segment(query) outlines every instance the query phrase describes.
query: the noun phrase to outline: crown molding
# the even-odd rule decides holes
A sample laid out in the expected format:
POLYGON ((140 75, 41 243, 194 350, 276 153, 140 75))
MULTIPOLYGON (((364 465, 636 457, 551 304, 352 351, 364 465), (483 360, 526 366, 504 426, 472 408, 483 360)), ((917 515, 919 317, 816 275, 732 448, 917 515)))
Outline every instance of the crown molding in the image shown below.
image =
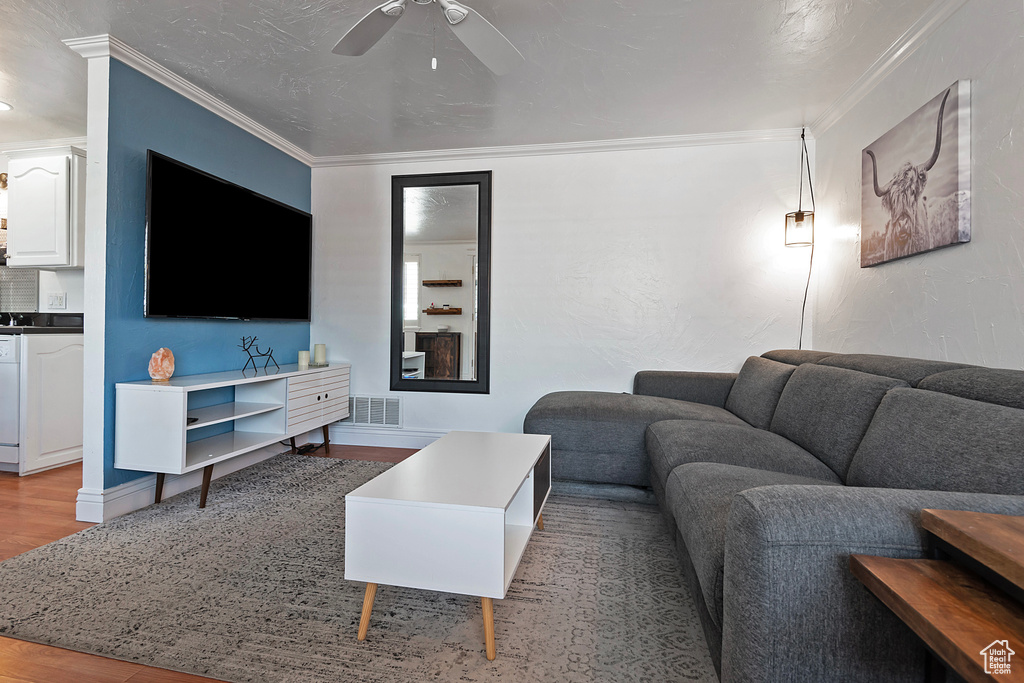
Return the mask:
POLYGON ((894 42, 854 83, 847 91, 836 100, 809 126, 816 136, 820 136, 847 114, 866 96, 911 55, 949 18, 965 4, 968 0, 936 0, 915 23, 894 42))
POLYGON ((522 145, 351 155, 315 157, 312 167, 316 168, 349 166, 467 160, 518 157, 664 149, 685 147, 784 141, 790 142, 800 138, 801 128, 786 128, 765 130, 604 140, 583 142, 522 145))
POLYGON ((64 40, 65 45, 86 59, 112 57, 131 67, 197 104, 214 113, 281 151, 309 166, 313 164, 315 157, 246 115, 215 97, 109 34, 64 40))
POLYGON ((0 143, 0 154, 6 154, 12 152, 31 150, 36 150, 63 147, 77 147, 82 149, 86 149, 86 137, 74 137, 40 140, 16 142, 0 143))

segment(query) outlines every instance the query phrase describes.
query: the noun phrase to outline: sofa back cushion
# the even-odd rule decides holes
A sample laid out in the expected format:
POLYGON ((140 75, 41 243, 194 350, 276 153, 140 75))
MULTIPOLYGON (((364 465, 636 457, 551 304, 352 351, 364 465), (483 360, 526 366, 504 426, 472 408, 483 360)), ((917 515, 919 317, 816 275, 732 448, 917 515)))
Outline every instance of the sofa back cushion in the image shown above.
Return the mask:
POLYGON ((907 388, 890 391, 883 400, 851 464, 847 484, 859 486, 1024 495, 1024 479, 1021 475, 1024 449, 1024 410, 1000 406, 925 390, 907 388))
POLYGON ((850 463, 883 396, 893 387, 906 387, 907 383, 900 380, 843 369, 812 364, 805 364, 796 368, 782 393, 771 424, 771 431, 787 438, 815 455, 845 481, 850 463))
POLYGON ((751 425, 761 429, 769 428, 780 397, 786 384, 796 367, 791 365, 757 357, 749 357, 742 367, 732 387, 725 404, 725 408, 751 425))
POLYGON ((828 357, 836 354, 829 352, 802 349, 777 349, 763 353, 760 357, 792 365, 800 365, 806 363, 816 363, 827 357, 828 357))
POLYGON ((869 354, 836 354, 821 359, 816 362, 821 365, 849 369, 903 380, 913 387, 917 386, 920 381, 929 375, 954 369, 972 367, 965 364, 942 361, 869 354))
POLYGON ((961 397, 1015 408, 1024 409, 1024 371, 1018 370, 986 368, 982 367, 969 367, 940 373, 928 376, 918 384, 918 388, 949 394, 961 397))

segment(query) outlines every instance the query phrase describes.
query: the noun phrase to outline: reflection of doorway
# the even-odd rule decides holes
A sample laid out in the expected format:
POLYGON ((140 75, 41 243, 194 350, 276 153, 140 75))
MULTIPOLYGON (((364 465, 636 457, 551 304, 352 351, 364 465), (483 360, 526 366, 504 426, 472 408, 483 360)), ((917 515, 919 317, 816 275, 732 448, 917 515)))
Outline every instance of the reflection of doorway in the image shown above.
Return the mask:
POLYGON ((475 364, 477 352, 478 312, 478 267, 477 254, 471 254, 472 266, 473 300, 471 328, 471 349, 469 353, 469 366, 467 376, 476 379, 476 371, 475 364))

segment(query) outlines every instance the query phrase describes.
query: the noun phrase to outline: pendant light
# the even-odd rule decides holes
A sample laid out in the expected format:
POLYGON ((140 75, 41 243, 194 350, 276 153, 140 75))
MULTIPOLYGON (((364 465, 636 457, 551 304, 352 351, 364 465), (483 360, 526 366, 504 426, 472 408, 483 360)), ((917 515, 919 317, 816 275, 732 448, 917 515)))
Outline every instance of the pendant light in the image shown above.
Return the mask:
POLYGON ((802 129, 801 138, 800 180, 798 210, 786 214, 785 237, 785 245, 791 247, 814 246, 814 201, 809 162, 805 138, 805 129, 802 129), (803 174, 806 163, 807 177, 812 208, 809 212, 802 209, 803 174))
POLYGON ((802 341, 807 301, 813 266, 814 246, 814 200, 813 187, 806 144, 804 127, 801 132, 800 191, 799 190, 798 211, 786 214, 785 245, 789 247, 811 246, 808 269, 808 275, 802 303, 798 344, 797 348, 802 350, 802 341), (811 203, 811 211, 803 211, 802 205, 803 172, 806 164, 807 178, 811 203))

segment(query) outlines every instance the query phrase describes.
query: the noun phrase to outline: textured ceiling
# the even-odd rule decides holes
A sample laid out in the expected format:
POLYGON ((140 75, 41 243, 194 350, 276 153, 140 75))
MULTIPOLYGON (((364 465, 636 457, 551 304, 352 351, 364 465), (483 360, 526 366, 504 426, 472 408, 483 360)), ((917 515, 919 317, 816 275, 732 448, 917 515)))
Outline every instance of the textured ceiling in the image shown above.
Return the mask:
POLYGON ((0 99, 15 104, 14 112, 0 113, 0 143, 85 135, 85 61, 62 44, 61 39, 109 33, 316 156, 603 140, 797 127, 811 122, 831 104, 928 8, 932 0, 769 0, 465 0, 507 36, 525 56, 525 65, 505 77, 494 76, 468 52, 445 26, 437 7, 411 4, 393 30, 363 57, 339 57, 330 52, 342 34, 380 0, 5 0, 0 23, 0 99), (439 66, 432 72, 429 60, 436 50, 439 66))
POLYGON ((478 185, 455 185, 454 186, 404 187, 403 204, 403 213, 406 243, 441 242, 457 242, 477 241, 478 185))

